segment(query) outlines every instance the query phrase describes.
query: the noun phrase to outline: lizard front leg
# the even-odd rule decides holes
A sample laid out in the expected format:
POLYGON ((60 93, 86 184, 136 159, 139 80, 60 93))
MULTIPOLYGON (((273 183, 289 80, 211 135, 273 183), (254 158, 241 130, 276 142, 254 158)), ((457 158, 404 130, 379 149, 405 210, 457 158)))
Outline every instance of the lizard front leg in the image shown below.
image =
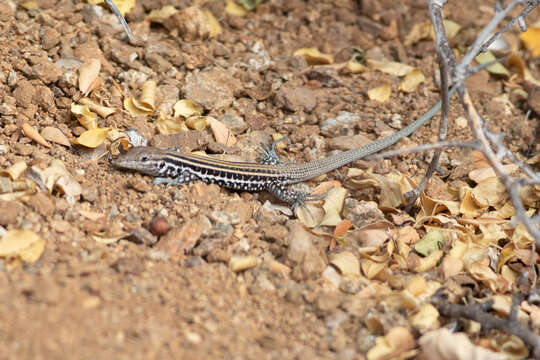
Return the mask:
POLYGON ((200 178, 195 174, 186 169, 185 169, 180 172, 180 174, 173 178, 163 177, 158 177, 154 179, 153 183, 154 185, 165 184, 168 186, 174 185, 178 185, 187 184, 200 178))

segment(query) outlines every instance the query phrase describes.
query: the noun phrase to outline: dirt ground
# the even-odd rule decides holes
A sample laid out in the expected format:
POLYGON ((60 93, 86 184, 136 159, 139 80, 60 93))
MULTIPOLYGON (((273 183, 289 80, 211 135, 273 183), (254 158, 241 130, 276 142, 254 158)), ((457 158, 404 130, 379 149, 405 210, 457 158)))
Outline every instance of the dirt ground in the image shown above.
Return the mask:
MULTIPOLYGON (((22 129, 25 123, 40 131, 47 127, 59 128, 71 142, 86 130, 69 109, 81 99, 78 68, 92 58, 101 61, 100 84, 88 97, 117 111, 112 115, 98 118, 98 127, 135 128, 155 146, 174 147, 254 160, 258 143, 270 143, 272 134, 286 135, 285 146, 277 148, 281 158, 301 162, 318 159, 338 150, 347 150, 389 134, 418 118, 439 100, 436 55, 430 38, 403 45, 413 26, 429 22, 425 1, 333 1, 269 0, 243 16, 231 15, 223 0, 200 2, 152 0, 139 1, 125 17, 139 41, 131 45, 115 17, 104 7, 71 0, 39 0, 32 2, 0 1, 0 171, 22 160, 30 167, 48 168, 53 160, 61 160, 82 192, 72 199, 57 188, 50 192, 35 186, 12 199, 4 189, 0 203, 0 233, 20 229, 30 230, 45 241, 44 251, 36 262, 4 257, 0 262, 0 359, 164 359, 364 359, 380 338, 397 327, 407 329, 412 341, 407 357, 422 356, 418 339, 425 332, 408 321, 418 309, 390 300, 392 292, 400 292, 417 273, 389 263, 384 276, 369 276, 362 264, 362 275, 347 279, 331 261, 334 254, 347 251, 363 264, 362 249, 371 244, 355 236, 355 230, 386 219, 396 232, 412 223, 395 219, 408 215, 379 205, 380 189, 347 186, 345 168, 306 183, 311 189, 327 179, 343 182, 348 194, 343 212, 352 224, 351 233, 338 241, 332 238, 333 226, 307 231, 298 219, 274 208, 281 204, 268 193, 235 192, 199 182, 183 187, 152 186, 152 178, 112 168, 105 155, 109 140, 96 149, 52 143, 49 148, 30 139, 22 129), (239 142, 229 147, 215 140, 210 128, 173 135, 160 135, 156 125, 159 110, 171 118, 173 104, 184 97, 203 105, 204 115, 213 117, 229 128, 239 142), (426 80, 410 93, 397 90, 402 78, 377 71, 347 72, 336 66, 311 66, 304 57, 292 55, 297 49, 313 47, 333 57, 332 64, 343 64, 359 53, 361 64, 367 59, 392 60, 421 70, 426 80), (212 38, 182 26, 189 16, 162 25, 145 20, 149 13, 168 4, 180 10, 193 6, 212 12, 222 31, 212 38), (155 80, 158 87, 156 111, 148 116, 132 117, 122 104, 127 95, 139 96, 144 81, 155 80), (393 88, 388 101, 371 100, 367 91, 387 82, 393 88), (324 127, 326 121, 342 114, 356 114, 354 122, 324 127), (387 289, 383 297, 375 289, 387 289)), ((525 117, 527 96, 509 96, 514 105, 509 113, 495 98, 507 92, 509 81, 482 71, 468 80, 473 99, 493 130, 505 131, 510 149, 525 157, 539 153, 537 116, 525 117)), ((462 26, 451 47, 464 50, 493 15, 491 1, 474 2, 474 12, 452 0, 445 8, 445 16, 462 26)), ((359 161, 350 166, 387 176, 396 170, 419 181, 431 158, 429 153, 403 155, 374 163, 359 161)), ((436 196, 442 184, 463 185, 472 163, 471 151, 451 149, 440 160, 444 175, 434 177, 427 193, 436 196)), ((437 120, 398 143, 397 148, 436 141, 437 120)), ((467 125, 453 120, 449 136, 453 139, 470 139, 467 125)), ((492 294, 484 282, 469 276, 467 286, 474 288, 475 296, 492 294)), ((420 274, 424 280, 444 282, 440 265, 420 274)), ((456 101, 451 112, 454 119, 463 116, 456 101)), ((480 342, 482 334, 467 333, 473 342, 480 342)), ((536 76, 538 61, 526 62, 536 76)), ((450 321, 441 317, 436 321, 441 328, 450 321)), ((519 82, 516 86, 528 92, 527 85, 519 82)), ((417 228, 421 238, 427 231, 417 228)), ((417 303, 429 303, 428 296, 417 303)))

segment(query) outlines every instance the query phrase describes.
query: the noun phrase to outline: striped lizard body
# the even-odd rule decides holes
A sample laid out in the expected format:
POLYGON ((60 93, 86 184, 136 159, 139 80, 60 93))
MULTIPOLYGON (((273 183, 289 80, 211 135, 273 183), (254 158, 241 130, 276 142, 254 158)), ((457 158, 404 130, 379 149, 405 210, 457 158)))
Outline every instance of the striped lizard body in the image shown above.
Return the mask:
POLYGON ((294 210, 306 201, 318 199, 320 196, 289 188, 288 185, 301 182, 321 175, 382 150, 394 144, 402 138, 408 136, 429 120, 440 110, 440 102, 424 115, 400 131, 361 147, 343 152, 321 159, 301 164, 282 163, 275 153, 273 147, 264 149, 261 163, 237 162, 221 160, 203 156, 149 147, 135 147, 121 154, 111 162, 117 167, 136 171, 155 177, 154 184, 164 184, 173 185, 186 184, 195 180, 201 180, 208 183, 214 183, 233 190, 254 191, 268 190, 279 199, 291 204, 294 210))

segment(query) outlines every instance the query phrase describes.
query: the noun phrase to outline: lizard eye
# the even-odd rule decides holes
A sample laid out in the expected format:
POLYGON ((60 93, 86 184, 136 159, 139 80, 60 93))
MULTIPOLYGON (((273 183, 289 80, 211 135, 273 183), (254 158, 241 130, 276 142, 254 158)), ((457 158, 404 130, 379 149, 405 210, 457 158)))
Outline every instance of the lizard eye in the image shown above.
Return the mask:
POLYGON ((161 161, 158 166, 161 170, 162 169, 165 167, 165 162, 161 161))
POLYGON ((142 156, 140 160, 143 162, 146 162, 150 159, 146 156, 142 156))

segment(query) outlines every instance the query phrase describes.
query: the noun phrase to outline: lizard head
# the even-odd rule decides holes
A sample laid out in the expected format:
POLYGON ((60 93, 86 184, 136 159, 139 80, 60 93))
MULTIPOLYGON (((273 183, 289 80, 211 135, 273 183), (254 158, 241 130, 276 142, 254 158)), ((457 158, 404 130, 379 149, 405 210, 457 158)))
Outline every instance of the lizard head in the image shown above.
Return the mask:
POLYGON ((112 159, 111 162, 115 167, 136 171, 151 176, 160 176, 162 171, 166 164, 163 160, 166 150, 149 147, 132 147, 129 151, 121 152, 116 159, 112 159))

